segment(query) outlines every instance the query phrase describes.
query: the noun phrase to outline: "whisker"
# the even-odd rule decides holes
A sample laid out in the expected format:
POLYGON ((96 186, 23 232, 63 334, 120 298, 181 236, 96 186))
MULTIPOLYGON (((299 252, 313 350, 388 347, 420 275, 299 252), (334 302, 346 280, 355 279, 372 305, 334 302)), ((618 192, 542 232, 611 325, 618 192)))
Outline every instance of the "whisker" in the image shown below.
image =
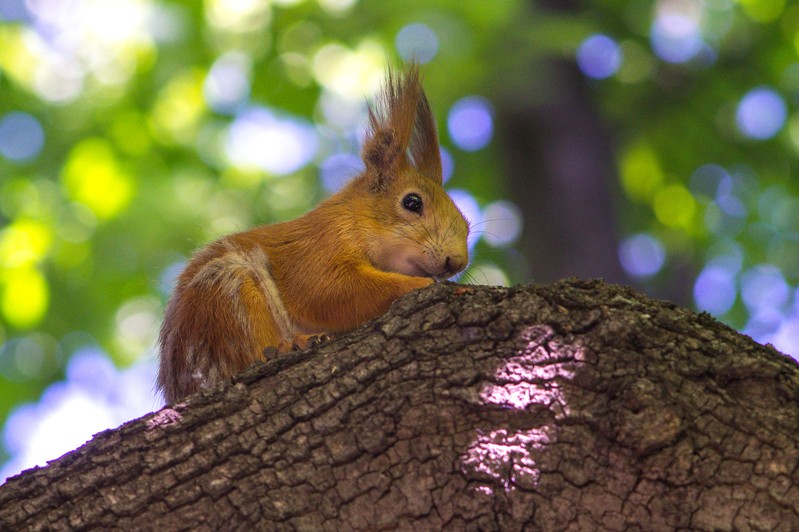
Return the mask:
POLYGON ((478 231, 475 233, 481 236, 484 235, 489 235, 498 240, 502 240, 497 234, 492 232, 487 231, 483 230, 485 231, 478 231))
POLYGON ((426 242, 429 240, 430 236, 429 232, 420 219, 410 224, 410 227, 415 231, 419 238, 426 242))
MULTIPOLYGON (((470 268, 474 273, 478 273, 482 274, 484 281, 482 284, 489 284, 489 280, 487 275, 481 268, 474 266, 470 268)), ((475 281, 471 284, 478 284, 476 279, 477 278, 473 277, 473 281, 475 281)))
POLYGON ((506 250, 497 248, 490 248, 486 249, 482 249, 478 251, 475 251, 472 255, 474 259, 487 257, 491 258, 500 257, 504 257, 506 250))
POLYGON ((422 219, 419 219, 419 224, 424 230, 427 236, 426 240, 429 242, 433 242, 433 236, 428 227, 427 227, 422 219))
POLYGON ((469 270, 465 270, 467 271, 464 271, 458 281, 463 283, 461 284, 467 284, 472 285, 476 284, 476 283, 472 274, 469 270))
POLYGON ((506 217, 502 217, 504 218, 500 218, 484 219, 472 225, 475 226, 479 225, 490 222, 506 221, 511 220, 514 218, 506 217))

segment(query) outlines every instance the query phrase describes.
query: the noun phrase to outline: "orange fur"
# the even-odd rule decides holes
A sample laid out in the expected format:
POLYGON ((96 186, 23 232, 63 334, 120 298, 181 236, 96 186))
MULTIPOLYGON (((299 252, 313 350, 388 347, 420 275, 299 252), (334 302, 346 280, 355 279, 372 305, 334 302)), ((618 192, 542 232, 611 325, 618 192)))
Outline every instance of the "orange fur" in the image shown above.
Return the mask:
POLYGON ((227 236, 198 252, 181 274, 165 315, 160 336, 161 357, 158 384, 170 402, 238 372, 263 357, 263 348, 285 346, 307 339, 306 335, 345 332, 385 312, 397 297, 463 270, 467 263, 468 223, 443 189, 439 149, 432 112, 422 90, 416 65, 412 65, 402 77, 390 72, 386 85, 370 115, 370 125, 362 155, 367 169, 336 194, 300 218, 227 236), (423 206, 418 212, 409 210, 403 203, 409 194, 417 195, 423 206))

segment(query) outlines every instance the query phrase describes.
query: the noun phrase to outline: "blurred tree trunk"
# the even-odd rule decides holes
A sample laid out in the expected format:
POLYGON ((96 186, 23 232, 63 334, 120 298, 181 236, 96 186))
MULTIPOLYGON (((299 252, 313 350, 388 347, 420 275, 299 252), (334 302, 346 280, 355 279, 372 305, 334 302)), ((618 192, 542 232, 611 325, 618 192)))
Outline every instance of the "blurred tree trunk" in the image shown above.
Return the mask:
MULTIPOLYGON (((536 282, 551 282, 568 276, 599 277, 611 282, 626 282, 626 277, 619 263, 616 206, 613 198, 617 180, 613 151, 610 136, 597 113, 584 78, 573 61, 538 57, 530 59, 524 64, 508 60, 497 100, 498 143, 503 151, 500 157, 505 160, 510 193, 524 213, 524 225, 519 247, 529 264, 529 276, 536 282)), ((573 11, 581 8, 579 4, 562 0, 530 1, 534 13, 573 11)), ((519 57, 518 51, 526 46, 507 35, 500 41, 500 56, 519 57)))
POLYGON ((754 342, 708 317, 605 283, 568 280, 551 285, 513 288, 436 285, 399 300, 387 315, 312 351, 274 356, 230 382, 95 437, 91 442, 42 468, 29 471, 0 486, 0 529, 332 529, 614 529, 799 529, 799 369, 795 361, 754 342))
POLYGON ((541 91, 532 98, 530 94, 520 97, 507 94, 498 100, 497 119, 499 143, 504 151, 501 156, 506 162, 510 193, 524 213, 524 226, 519 248, 529 263, 531 278, 537 282, 550 282, 567 276, 600 277, 613 282, 623 282, 626 278, 619 264, 617 223, 612 191, 617 181, 608 132, 604 130, 588 98, 585 83, 574 65, 563 61, 555 61, 535 70, 547 79, 535 81, 528 91, 541 91))

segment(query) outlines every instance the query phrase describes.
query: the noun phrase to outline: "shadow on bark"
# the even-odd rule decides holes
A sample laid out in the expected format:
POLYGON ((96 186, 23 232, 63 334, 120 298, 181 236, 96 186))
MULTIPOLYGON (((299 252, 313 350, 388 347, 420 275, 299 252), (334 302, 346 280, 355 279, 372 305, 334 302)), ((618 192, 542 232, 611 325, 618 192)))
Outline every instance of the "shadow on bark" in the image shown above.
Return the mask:
POLYGON ((737 333, 708 317, 602 282, 569 280, 549 285, 511 288, 437 285, 398 300, 387 315, 312 351, 279 356, 242 374, 229 383, 95 437, 91 442, 43 468, 28 471, 0 486, 0 523, 4 529, 66 527, 179 528, 376 529, 676 529, 799 529, 799 373, 796 362, 737 333))

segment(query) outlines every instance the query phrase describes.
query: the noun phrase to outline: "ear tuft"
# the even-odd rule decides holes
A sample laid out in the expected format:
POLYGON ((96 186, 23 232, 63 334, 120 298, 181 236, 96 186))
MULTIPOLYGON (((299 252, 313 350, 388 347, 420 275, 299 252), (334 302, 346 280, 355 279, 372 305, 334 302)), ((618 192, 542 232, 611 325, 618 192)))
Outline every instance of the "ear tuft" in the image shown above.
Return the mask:
POLYGON ((410 140, 409 151, 414 165, 421 174, 441 184, 443 183, 443 175, 440 150, 436 131, 434 115, 424 92, 420 89, 413 133, 410 140))
POLYGON ((369 111, 370 126, 365 140, 362 157, 370 174, 382 183, 374 184, 372 188, 382 188, 403 166, 412 164, 421 174, 440 183, 442 178, 440 155, 433 115, 421 86, 418 64, 412 62, 404 74, 398 74, 389 69, 386 81, 373 106, 369 111))
POLYGON ((370 137, 364 147, 363 153, 363 157, 367 167, 383 175, 391 172, 400 154, 401 148, 397 140, 395 132, 391 129, 379 129, 370 137))

